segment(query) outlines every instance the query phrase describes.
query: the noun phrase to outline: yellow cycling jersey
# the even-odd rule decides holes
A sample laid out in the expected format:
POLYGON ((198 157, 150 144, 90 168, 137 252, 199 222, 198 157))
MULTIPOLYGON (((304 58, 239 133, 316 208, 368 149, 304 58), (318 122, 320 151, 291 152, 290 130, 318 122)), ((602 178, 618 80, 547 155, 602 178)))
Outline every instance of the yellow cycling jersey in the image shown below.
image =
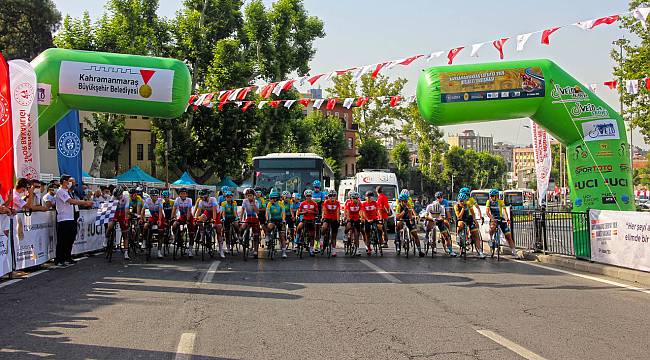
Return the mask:
POLYGON ((491 213, 493 217, 499 218, 503 218, 504 208, 505 210, 505 204, 503 200, 498 200, 494 202, 492 202, 489 198, 486 203, 486 209, 491 213))
POLYGON ((474 197, 469 197, 469 199, 465 202, 466 204, 469 208, 473 208, 477 203, 474 197))

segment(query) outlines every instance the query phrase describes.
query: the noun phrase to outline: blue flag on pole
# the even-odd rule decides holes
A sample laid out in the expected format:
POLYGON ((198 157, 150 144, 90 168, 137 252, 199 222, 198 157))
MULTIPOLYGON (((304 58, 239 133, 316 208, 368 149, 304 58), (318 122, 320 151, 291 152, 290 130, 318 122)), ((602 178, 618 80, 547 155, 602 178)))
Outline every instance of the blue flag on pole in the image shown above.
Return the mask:
POLYGON ((82 160, 81 141, 79 119, 79 115, 78 110, 71 110, 57 123, 55 128, 57 147, 57 157, 59 170, 60 174, 68 174, 75 178, 78 185, 75 191, 79 197, 83 198, 81 193, 82 179, 82 160))

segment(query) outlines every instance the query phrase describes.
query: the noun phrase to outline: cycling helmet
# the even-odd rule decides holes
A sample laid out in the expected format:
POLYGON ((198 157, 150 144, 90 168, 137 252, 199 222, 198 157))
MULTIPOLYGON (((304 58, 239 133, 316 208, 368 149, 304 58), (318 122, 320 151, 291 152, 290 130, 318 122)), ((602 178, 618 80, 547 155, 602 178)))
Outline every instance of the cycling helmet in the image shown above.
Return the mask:
POLYGON ((489 196, 498 196, 499 194, 499 190, 497 189, 491 189, 489 193, 489 196))
POLYGON ((306 190, 304 191, 304 195, 305 197, 310 196, 310 198, 313 194, 313 191, 311 190, 306 190))
POLYGON ((349 194, 350 198, 354 199, 358 199, 359 197, 359 193, 355 191, 350 191, 349 194))
POLYGON ((162 192, 162 196, 165 197, 169 197, 170 195, 170 194, 169 190, 163 190, 162 192))
POLYGON ((435 193, 435 198, 439 198, 443 196, 443 193, 440 191, 439 191, 435 193))
POLYGON ((407 194, 403 194, 403 193, 399 195, 399 200, 402 201, 407 201, 409 197, 408 196, 407 194))
POLYGON ((328 191, 328 196, 332 196, 336 197, 337 195, 337 194, 336 190, 332 190, 334 189, 328 191))
POLYGON ((287 198, 291 196, 290 192, 288 191, 283 191, 281 195, 282 195, 282 196, 287 198))
POLYGON ((178 192, 179 192, 179 194, 184 192, 187 193, 188 191, 188 189, 186 188, 180 188, 178 192))
POLYGON ((209 191, 206 189, 201 189, 199 192, 199 196, 204 197, 202 196, 207 196, 209 195, 209 191))
POLYGON ((149 195, 152 196, 159 196, 159 190, 157 189, 153 189, 149 191, 149 195))
POLYGON ((270 198, 273 199, 278 199, 280 198, 280 194, 278 192, 274 191, 272 191, 269 195, 270 198))
POLYGON ((246 195, 255 194, 255 190, 254 190, 251 188, 246 188, 244 192, 245 194, 246 195))
POLYGON ((136 190, 137 193, 141 195, 144 191, 144 190, 141 186, 137 186, 135 190, 136 190))
POLYGON ((296 192, 292 194, 295 199, 300 199, 300 194, 296 192))
POLYGON ((320 188, 321 186, 321 182, 319 180, 315 180, 313 183, 313 187, 316 188, 320 188))
POLYGON ((373 197, 374 197, 374 192, 370 191, 367 191, 365 194, 366 198, 373 197))
POLYGON ((459 193, 458 196, 458 201, 467 201, 469 198, 468 194, 466 193, 459 193))
POLYGON ((135 195, 138 194, 138 190, 135 188, 133 188, 129 190, 129 194, 131 195, 135 195))
POLYGON ((226 191, 225 194, 226 197, 231 196, 233 196, 233 193, 230 191, 226 191))
POLYGON ((407 189, 402 189, 400 193, 401 194, 406 194, 408 197, 409 193, 409 190, 407 189))
POLYGON ((221 192, 224 193, 225 193, 230 189, 226 186, 222 186, 221 188, 221 192))
POLYGON ((262 195, 262 190, 258 188, 255 189, 255 194, 260 195, 262 195))
POLYGON ((113 191, 113 196, 117 198, 122 196, 124 192, 124 188, 121 186, 117 186, 113 191))
POLYGON ((465 193, 469 194, 471 191, 472 190, 468 187, 464 187, 460 189, 459 193, 465 193))

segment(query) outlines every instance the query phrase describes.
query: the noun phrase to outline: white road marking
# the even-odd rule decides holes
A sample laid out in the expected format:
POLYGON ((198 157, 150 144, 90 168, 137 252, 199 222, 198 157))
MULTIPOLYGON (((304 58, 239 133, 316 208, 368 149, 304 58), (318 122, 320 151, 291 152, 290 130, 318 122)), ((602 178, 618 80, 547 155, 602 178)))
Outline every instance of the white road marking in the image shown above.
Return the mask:
POLYGON ((22 280, 23 279, 12 279, 0 284, 0 288, 2 288, 13 284, 18 282, 22 280))
POLYGON ((44 273, 49 271, 46 269, 42 269, 44 270, 37 271, 29 274, 24 277, 25 278, 31 278, 31 277, 44 273))
POLYGON ((360 260, 360 262, 364 264, 391 282, 394 283, 398 284, 403 282, 397 278, 381 268, 367 260, 360 260))
POLYGON ((214 261, 209 268, 203 277, 201 281, 201 283, 211 283, 219 265, 220 265, 220 261, 214 261))
POLYGON ((526 359, 531 360, 546 360, 545 358, 519 345, 492 331, 480 329, 475 329, 478 333, 488 338, 502 346, 512 351, 526 359))
POLYGON ((74 260, 78 261, 81 261, 89 258, 86 256, 84 256, 76 259, 74 260))
POLYGON ((540 268, 557 272, 578 277, 607 284, 623 288, 648 294, 650 294, 650 290, 629 285, 617 282, 596 277, 564 270, 546 266, 532 263, 525 261, 515 261, 521 263, 540 268))
POLYGON ((191 359, 195 341, 196 337, 196 333, 183 333, 180 338, 179 343, 177 347, 176 354, 173 360, 189 360, 191 359))

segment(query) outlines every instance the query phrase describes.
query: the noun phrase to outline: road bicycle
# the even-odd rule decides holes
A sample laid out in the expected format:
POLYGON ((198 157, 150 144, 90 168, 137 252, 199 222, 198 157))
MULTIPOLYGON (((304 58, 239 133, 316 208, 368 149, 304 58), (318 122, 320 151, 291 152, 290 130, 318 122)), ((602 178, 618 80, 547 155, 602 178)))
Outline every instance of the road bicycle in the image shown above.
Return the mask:
POLYGON ((383 250, 381 245, 379 242, 379 232, 376 221, 371 222, 371 230, 369 235, 370 237, 369 241, 371 246, 373 249, 376 256, 383 256, 383 250))
POLYGON ((467 252, 471 249, 471 245, 468 241, 467 224, 463 224, 465 225, 461 228, 460 229, 457 225, 458 230, 457 233, 457 238, 458 244, 460 248, 461 253, 460 256, 464 258, 465 260, 467 256, 467 252))
POLYGON ((212 221, 207 220, 205 221, 197 221, 198 228, 196 231, 194 238, 194 244, 196 252, 201 252, 201 258, 204 262, 206 253, 212 258, 214 257, 214 230, 212 221))
POLYGON ((493 258, 496 252, 498 262, 500 259, 500 254, 501 250, 500 248, 501 230, 500 225, 505 222, 505 220, 499 219, 494 221, 495 223, 495 231, 490 240, 491 257, 493 258))
POLYGON ((315 225, 316 225, 315 221, 303 220, 303 225, 300 234, 299 240, 297 246, 298 246, 297 255, 302 259, 304 251, 309 251, 310 244, 312 243, 314 238, 312 234, 312 229, 314 229, 313 232, 316 232, 315 225))

